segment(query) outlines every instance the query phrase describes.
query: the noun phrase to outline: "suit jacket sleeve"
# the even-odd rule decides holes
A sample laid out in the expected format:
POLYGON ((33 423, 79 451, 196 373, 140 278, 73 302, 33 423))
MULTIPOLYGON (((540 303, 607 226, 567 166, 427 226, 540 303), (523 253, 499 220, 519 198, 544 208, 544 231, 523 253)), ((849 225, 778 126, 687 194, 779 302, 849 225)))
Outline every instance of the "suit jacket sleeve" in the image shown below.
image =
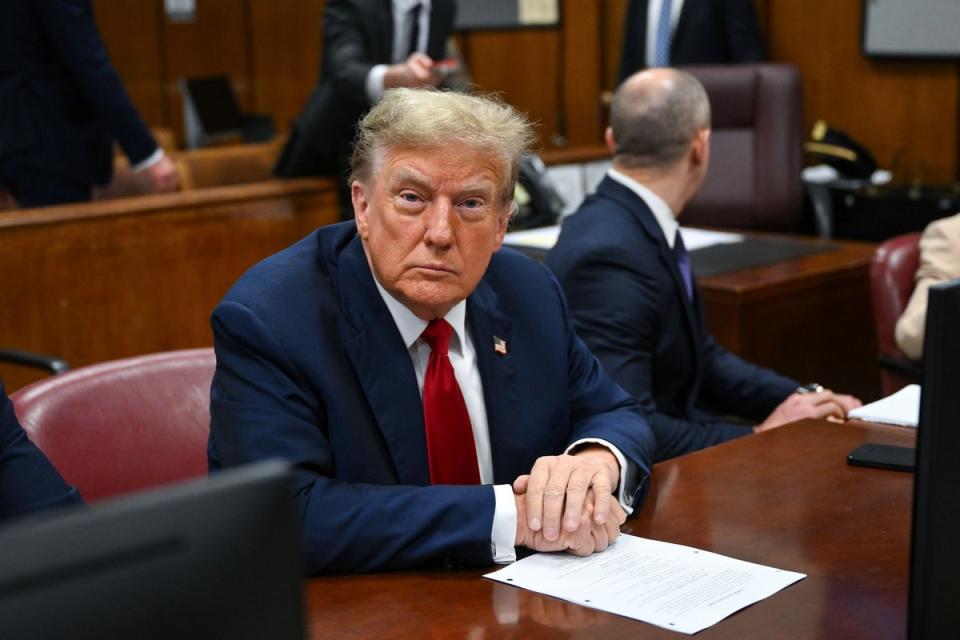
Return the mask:
POLYGON ((708 336, 704 350, 704 377, 701 397, 703 402, 714 411, 748 417, 757 422, 761 422, 782 402, 800 386, 798 382, 773 371, 745 361, 716 343, 712 336, 708 336))
POLYGON ((217 363, 211 394, 211 443, 224 467, 274 457, 293 463, 306 568, 309 573, 352 572, 407 568, 435 563, 484 565, 492 562, 490 537, 494 510, 493 487, 410 486, 351 483, 338 480, 333 448, 327 436, 325 402, 333 402, 303 378, 266 325, 247 307, 235 302, 224 302, 217 307, 212 320, 217 363))
POLYGON ((765 59, 763 43, 753 0, 726 0, 723 17, 732 61, 738 63, 748 63, 761 62, 765 59))
POLYGON ((102 123, 107 127, 118 142, 132 164, 136 164, 150 156, 157 148, 156 142, 130 101, 119 76, 110 61, 94 20, 93 12, 88 0, 38 0, 34 5, 49 37, 102 123))
POLYGON ((653 392, 652 355, 656 347, 659 324, 657 310, 661 293, 658 282, 637 266, 633 256, 620 255, 623 251, 613 250, 580 263, 563 280, 564 289, 570 302, 576 329, 610 375, 646 409, 656 439, 658 460, 666 459, 750 433, 750 427, 718 420, 685 420, 658 411, 653 392))
POLYGON ((960 277, 960 214, 952 217, 932 223, 924 232, 920 242, 920 262, 916 276, 916 285, 905 310, 897 322, 895 329, 895 339, 898 345, 905 354, 916 361, 922 359, 927 305, 929 288, 934 284, 960 277))
POLYGON ((368 73, 376 63, 390 63, 389 57, 379 61, 367 45, 363 25, 369 22, 368 27, 376 20, 386 20, 389 24, 390 16, 367 16, 355 2, 333 1, 327 3, 324 15, 324 66, 325 72, 332 80, 338 94, 349 96, 355 100, 367 101, 365 84, 368 73))
POLYGON ((69 486, 43 454, 27 437, 16 418, 12 404, 5 394, 2 383, 0 383, 0 521, 44 509, 81 502, 80 496, 75 489, 69 486))

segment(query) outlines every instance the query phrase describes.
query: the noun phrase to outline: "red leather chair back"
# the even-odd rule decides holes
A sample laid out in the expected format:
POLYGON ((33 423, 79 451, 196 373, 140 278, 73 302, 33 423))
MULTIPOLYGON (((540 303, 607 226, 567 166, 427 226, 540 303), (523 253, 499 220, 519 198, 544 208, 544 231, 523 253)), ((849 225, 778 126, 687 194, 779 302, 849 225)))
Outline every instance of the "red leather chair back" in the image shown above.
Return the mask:
POLYGON ((209 393, 215 362, 213 350, 209 348, 168 352, 108 362, 81 368, 34 383, 12 394, 15 411, 28 435, 48 457, 68 482, 76 486, 86 500, 96 500, 207 473, 206 447, 209 434, 209 393))
POLYGON ((750 64, 746 65, 711 65, 683 67, 703 83, 712 105, 711 157, 708 172, 700 191, 684 210, 682 221, 685 225, 791 232, 800 228, 804 192, 801 179, 803 164, 802 82, 796 66, 782 64, 750 64))
MULTIPOLYGON (((920 233, 911 233, 892 238, 878 245, 871 263, 870 272, 871 291, 875 322, 879 345, 879 353, 883 356, 906 362, 910 359, 900 350, 895 341, 895 327, 898 319, 906 307, 914 288, 919 259, 919 247, 920 233)), ((882 384, 884 393, 889 394, 914 381, 889 370, 881 370, 882 384)))

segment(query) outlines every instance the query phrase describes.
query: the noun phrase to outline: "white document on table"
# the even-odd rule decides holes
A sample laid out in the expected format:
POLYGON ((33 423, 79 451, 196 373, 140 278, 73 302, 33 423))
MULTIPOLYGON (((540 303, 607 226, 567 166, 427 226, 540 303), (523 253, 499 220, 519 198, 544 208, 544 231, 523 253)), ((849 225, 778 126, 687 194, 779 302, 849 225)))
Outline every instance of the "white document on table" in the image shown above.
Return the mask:
POLYGON ((848 418, 864 421, 910 427, 917 427, 919 420, 919 416, 921 396, 921 386, 916 384, 910 384, 891 395, 848 412, 848 418))
MULTIPOLYGON (((510 232, 506 234, 505 243, 509 245, 531 247, 545 250, 549 250, 555 245, 560 233, 560 224, 544 227, 510 232)), ((744 235, 737 233, 722 232, 693 228, 681 227, 680 231, 683 237, 685 247, 688 251, 692 251, 715 245, 740 242, 744 240, 744 235)))
POLYGON ((537 553, 484 576, 494 580, 597 609, 650 623, 663 628, 690 634, 696 633, 806 577, 802 574, 742 561, 690 547, 647 539, 624 534, 604 552, 587 557, 578 557, 562 553, 537 553))

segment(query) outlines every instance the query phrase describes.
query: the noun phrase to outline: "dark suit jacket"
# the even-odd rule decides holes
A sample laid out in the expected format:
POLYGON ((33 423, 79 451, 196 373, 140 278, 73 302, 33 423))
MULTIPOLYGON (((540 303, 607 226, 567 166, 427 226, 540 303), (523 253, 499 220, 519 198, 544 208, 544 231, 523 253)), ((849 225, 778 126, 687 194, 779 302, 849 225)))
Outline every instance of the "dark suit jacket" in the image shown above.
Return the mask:
MULTIPOLYGON (((212 387, 210 458, 211 470, 276 456, 294 463, 304 546, 309 571, 365 571, 435 563, 483 565, 492 562, 490 535, 494 511, 494 492, 491 486, 430 486, 421 399, 411 358, 388 310, 378 292, 352 221, 323 228, 286 250, 258 264, 242 277, 217 307, 212 318, 217 365, 212 387)), ((530 470, 538 455, 558 454, 579 437, 598 437, 614 445, 646 475, 656 445, 635 401, 611 380, 572 330, 559 286, 545 268, 515 253, 503 249, 495 254, 482 281, 467 300, 467 324, 476 344, 490 433, 495 482, 503 484, 530 470), (493 350, 494 337, 505 339, 508 353, 502 356, 493 350)), ((629 499, 639 505, 639 487, 628 487, 629 499)))
MULTIPOLYGON (((671 66, 719 63, 737 63, 760 62, 764 59, 763 45, 753 0, 685 0, 671 43, 671 66)), ((631 0, 626 15, 619 78, 619 83, 635 72, 646 68, 646 47, 648 0, 631 0)))
MULTIPOLYGON (((342 173, 348 166, 349 155, 357 121, 371 106, 365 90, 366 77, 374 65, 391 63, 394 35, 393 31, 392 2, 388 0, 330 0, 325 7, 324 20, 323 68, 320 81, 297 120, 275 170, 280 176, 327 175, 342 173)), ((455 4, 453 0, 435 0, 431 5, 427 53, 434 60, 444 59, 448 37, 452 33, 455 17, 455 4)))
POLYGON ((96 27, 89 0, 3 0, 0 4, 0 159, 61 176, 78 183, 101 184, 108 182, 112 174, 113 158, 112 142, 116 138, 132 164, 136 164, 154 152, 157 144, 132 105, 108 56, 96 27))
POLYGON ((12 405, 0 380, 0 524, 8 519, 44 509, 81 502, 80 497, 76 490, 65 483, 63 479, 42 453, 27 437, 16 418, 12 405))
POLYGON ((703 320, 702 301, 696 286, 692 303, 687 296, 675 257, 650 209, 634 192, 607 176, 576 213, 564 220, 559 240, 546 259, 546 264, 554 271, 566 292, 576 330, 611 375, 649 411, 658 446, 658 461, 750 433, 752 428, 707 414, 707 409, 760 421, 799 386, 797 382, 746 362, 722 348, 710 336, 703 320))

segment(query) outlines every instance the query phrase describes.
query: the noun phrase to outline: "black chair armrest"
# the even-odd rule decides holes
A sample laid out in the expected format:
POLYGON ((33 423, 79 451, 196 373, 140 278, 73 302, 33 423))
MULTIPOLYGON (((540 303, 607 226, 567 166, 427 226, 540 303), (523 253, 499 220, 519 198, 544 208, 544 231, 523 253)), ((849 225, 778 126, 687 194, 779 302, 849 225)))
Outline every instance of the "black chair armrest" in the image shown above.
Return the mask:
POLYGON ((55 375, 69 370, 70 368, 66 361, 57 357, 25 351, 9 349, 0 349, 0 361, 7 362, 18 365, 43 369, 55 375))

